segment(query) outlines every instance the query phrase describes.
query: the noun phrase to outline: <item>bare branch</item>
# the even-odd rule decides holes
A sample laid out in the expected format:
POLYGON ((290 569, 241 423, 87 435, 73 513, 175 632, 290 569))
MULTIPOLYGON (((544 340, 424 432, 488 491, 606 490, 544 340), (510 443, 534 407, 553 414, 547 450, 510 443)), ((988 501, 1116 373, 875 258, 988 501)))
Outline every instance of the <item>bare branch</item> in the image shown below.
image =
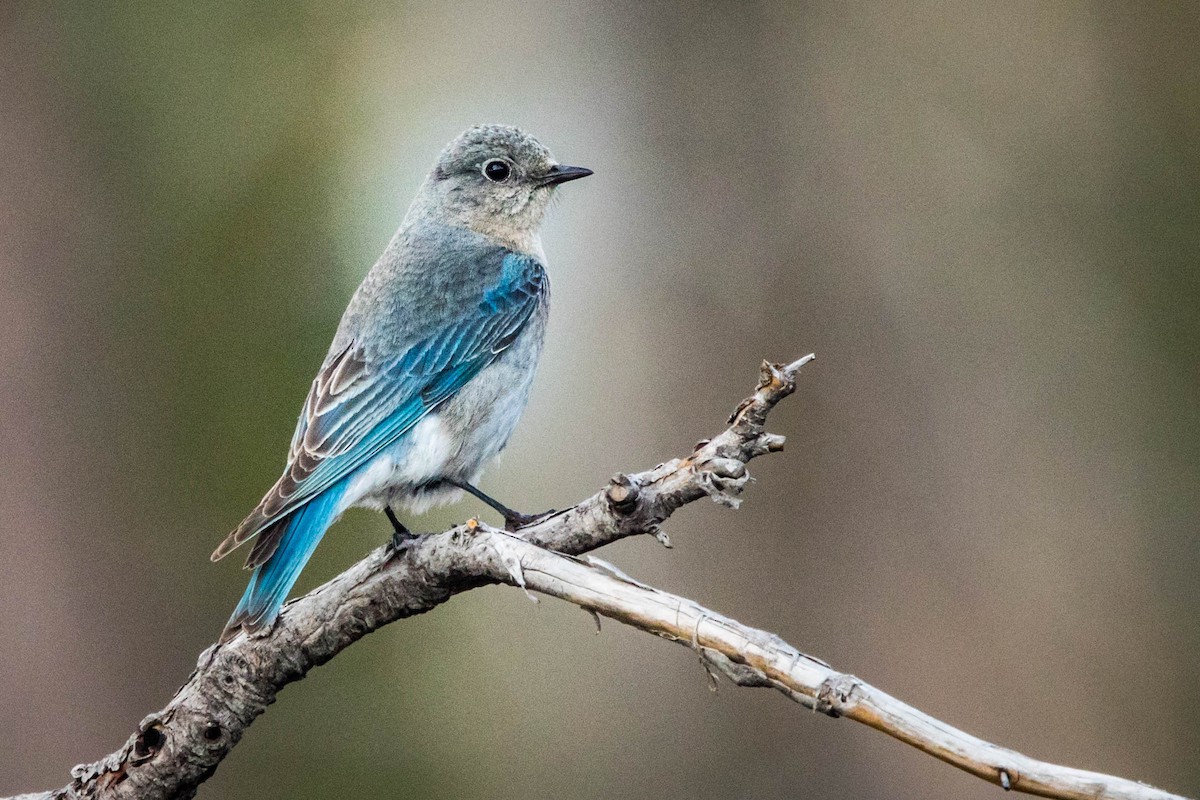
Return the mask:
POLYGON ((785 366, 764 363, 756 392, 737 407, 725 432, 696 446, 692 454, 635 475, 616 475, 604 490, 569 509, 510 535, 472 521, 442 533, 422 536, 399 556, 383 546, 332 580, 286 606, 274 630, 259 639, 240 634, 226 644, 209 646, 201 655, 196 669, 165 708, 146 717, 122 748, 99 761, 73 768, 71 784, 59 790, 20 798, 191 798, 281 689, 382 625, 430 610, 460 592, 498 581, 566 599, 588 610, 695 647, 707 668, 743 685, 773 687, 810 708, 863 722, 974 774, 1013 789, 1057 797, 1167 798, 1175 796, 1125 780, 1046 764, 971 737, 791 647, 772 634, 748 628, 688 601, 640 584, 599 559, 573 557, 627 536, 650 533, 668 544, 659 527, 678 507, 703 497, 734 507, 748 479, 747 461, 783 447, 783 437, 765 432, 764 422, 772 407, 795 390, 796 374, 812 355, 785 366))
POLYGON ((689 600, 642 584, 586 559, 573 558, 532 546, 501 531, 481 528, 479 535, 488 538, 484 547, 498 554, 491 573, 498 581, 517 582, 525 589, 558 597, 592 612, 657 635, 696 650, 711 675, 720 673, 739 686, 775 688, 800 704, 833 717, 844 717, 864 723, 976 776, 1010 790, 1051 797, 1078 800, 1117 798, 1124 800, 1164 800, 1179 797, 1134 781, 1043 762, 978 738, 931 717, 854 676, 834 670, 829 664, 800 652, 775 634, 746 626, 689 600), (513 574, 513 564, 520 564, 519 581, 513 574))

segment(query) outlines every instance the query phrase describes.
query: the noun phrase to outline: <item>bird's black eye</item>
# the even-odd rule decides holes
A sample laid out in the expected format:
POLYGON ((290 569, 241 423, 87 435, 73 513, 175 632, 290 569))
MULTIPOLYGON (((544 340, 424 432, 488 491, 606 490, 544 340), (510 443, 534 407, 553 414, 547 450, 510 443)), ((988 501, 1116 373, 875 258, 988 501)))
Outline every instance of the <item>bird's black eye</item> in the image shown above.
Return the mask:
POLYGON ((497 159, 488 161, 483 168, 484 175, 490 180, 497 183, 505 181, 510 175, 511 169, 508 163, 502 160, 497 159))

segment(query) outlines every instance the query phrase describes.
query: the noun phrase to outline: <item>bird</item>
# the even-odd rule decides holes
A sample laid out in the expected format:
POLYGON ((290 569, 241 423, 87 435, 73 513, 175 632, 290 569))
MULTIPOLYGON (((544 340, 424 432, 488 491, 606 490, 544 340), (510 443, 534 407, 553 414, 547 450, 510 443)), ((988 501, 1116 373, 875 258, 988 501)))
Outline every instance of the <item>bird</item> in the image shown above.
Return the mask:
POLYGON ((556 186, 594 174, 590 169, 560 164, 537 139, 516 127, 490 124, 471 127, 443 148, 390 242, 352 296, 303 405, 282 474, 250 514, 218 546, 211 557, 214 562, 252 541, 245 565, 253 573, 219 640, 226 643, 241 631, 256 637, 270 632, 290 591, 325 533, 349 507, 365 507, 384 512, 392 526, 391 547, 399 554, 415 539, 395 514, 396 507, 415 513, 462 499, 465 491, 500 512, 510 530, 540 518, 516 512, 476 488, 484 466, 505 447, 527 403, 546 328, 550 293, 540 229, 556 186))

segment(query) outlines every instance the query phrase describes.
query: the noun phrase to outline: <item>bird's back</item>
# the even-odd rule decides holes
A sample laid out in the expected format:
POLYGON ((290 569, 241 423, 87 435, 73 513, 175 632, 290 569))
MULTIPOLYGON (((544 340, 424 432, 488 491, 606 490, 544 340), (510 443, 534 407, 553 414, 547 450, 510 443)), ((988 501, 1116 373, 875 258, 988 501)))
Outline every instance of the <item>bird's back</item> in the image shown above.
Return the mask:
POLYGON ((509 251, 493 240, 468 229, 430 220, 420 219, 403 225, 357 289, 343 315, 329 352, 331 358, 353 341, 364 348, 367 358, 383 360, 396 355, 418 342, 431 331, 452 323, 467 310, 474 308, 502 276, 504 255, 509 251))

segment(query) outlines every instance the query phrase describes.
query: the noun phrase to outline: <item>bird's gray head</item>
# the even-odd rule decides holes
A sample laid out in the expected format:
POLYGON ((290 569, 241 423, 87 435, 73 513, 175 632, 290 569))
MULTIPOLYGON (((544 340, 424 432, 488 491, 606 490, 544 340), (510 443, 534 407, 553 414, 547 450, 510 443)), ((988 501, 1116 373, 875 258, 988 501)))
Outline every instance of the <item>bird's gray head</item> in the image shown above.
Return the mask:
POLYGON ((421 212, 501 240, 522 250, 531 250, 555 186, 591 174, 591 170, 557 164, 548 149, 533 137, 514 127, 498 125, 479 125, 469 129, 447 145, 440 155, 418 198, 421 212))

